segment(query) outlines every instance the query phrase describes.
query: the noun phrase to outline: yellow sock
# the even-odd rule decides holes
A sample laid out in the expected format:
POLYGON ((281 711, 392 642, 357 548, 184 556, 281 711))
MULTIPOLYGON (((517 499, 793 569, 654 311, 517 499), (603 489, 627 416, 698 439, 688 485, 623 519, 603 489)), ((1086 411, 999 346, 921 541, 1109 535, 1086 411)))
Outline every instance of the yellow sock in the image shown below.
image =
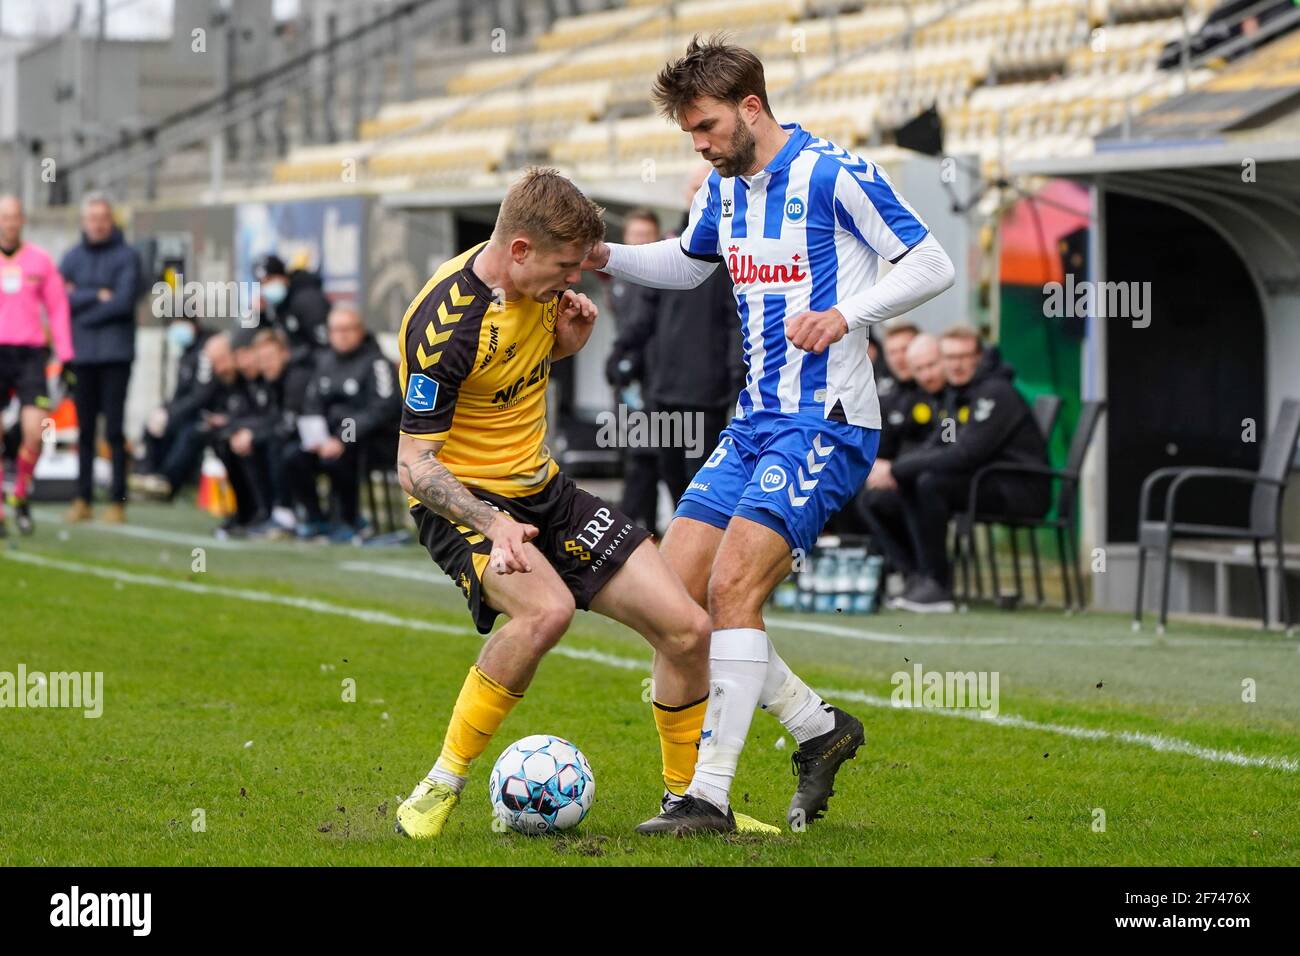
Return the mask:
POLYGON ((665 788, 678 796, 684 793, 693 776, 698 753, 698 746, 708 700, 707 696, 698 701, 684 705, 671 707, 654 700, 652 709, 660 738, 665 788))
POLYGON ((457 699, 438 761, 438 765, 460 776, 465 776, 472 761, 483 753, 498 728, 523 695, 512 692, 474 665, 470 670, 457 699))

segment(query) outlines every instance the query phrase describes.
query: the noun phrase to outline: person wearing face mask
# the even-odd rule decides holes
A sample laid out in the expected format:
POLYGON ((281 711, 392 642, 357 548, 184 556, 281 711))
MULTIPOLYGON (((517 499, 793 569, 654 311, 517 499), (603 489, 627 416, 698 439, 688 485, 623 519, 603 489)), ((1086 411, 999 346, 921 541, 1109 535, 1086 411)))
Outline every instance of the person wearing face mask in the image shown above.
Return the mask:
POLYGON ((202 444, 197 438, 204 389, 212 380, 212 370, 204 355, 204 346, 212 333, 188 316, 172 320, 166 331, 167 347, 170 354, 178 355, 174 385, 170 399, 150 412, 146 419, 144 434, 144 456, 129 480, 131 489, 153 497, 170 499, 174 492, 173 484, 164 474, 181 475, 176 485, 186 483, 197 474, 201 462, 202 444), (177 459, 168 464, 174 453, 177 459))
POLYGON ((264 258, 256 271, 260 285, 263 317, 269 319, 271 326, 284 329, 295 357, 328 347, 328 319, 330 303, 323 290, 323 285, 319 275, 303 268, 287 271, 284 261, 272 253, 264 258))

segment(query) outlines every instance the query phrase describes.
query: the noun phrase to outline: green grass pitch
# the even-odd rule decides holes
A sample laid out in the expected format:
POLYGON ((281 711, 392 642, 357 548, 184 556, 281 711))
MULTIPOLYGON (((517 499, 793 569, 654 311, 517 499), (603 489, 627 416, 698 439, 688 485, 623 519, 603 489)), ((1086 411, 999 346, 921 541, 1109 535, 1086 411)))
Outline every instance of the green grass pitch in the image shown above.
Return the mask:
MULTIPOLYGON (((416 844, 393 833, 394 808, 434 761, 456 692, 479 647, 460 595, 420 551, 213 541, 192 509, 137 506, 127 527, 62 526, 54 509, 38 509, 38 534, 0 546, 0 671, 103 671, 103 714, 95 720, 68 709, 0 709, 0 865, 1021 865, 1300 864, 1300 658, 1295 640, 1248 630, 1176 623, 1166 638, 1133 633, 1120 615, 978 610, 938 620, 888 613, 870 617, 772 616, 772 637, 794 669, 867 724, 868 744, 842 773, 828 818, 800 833, 719 839, 649 840, 630 831, 657 809, 659 750, 644 686, 650 653, 637 634, 582 612, 479 764, 442 840, 416 844), (491 829, 486 782, 492 759, 510 742, 533 732, 574 740, 593 764, 598 792, 590 817, 572 834, 535 839, 491 829), (892 674, 919 663, 928 671, 998 671, 1001 695, 998 719, 888 706, 892 674), (344 680, 355 680, 355 702, 344 701, 344 680), (1255 702, 1242 701, 1246 679, 1254 682, 1255 702)), ((791 744, 773 719, 757 713, 734 789, 737 807, 779 824, 792 791, 791 744)))

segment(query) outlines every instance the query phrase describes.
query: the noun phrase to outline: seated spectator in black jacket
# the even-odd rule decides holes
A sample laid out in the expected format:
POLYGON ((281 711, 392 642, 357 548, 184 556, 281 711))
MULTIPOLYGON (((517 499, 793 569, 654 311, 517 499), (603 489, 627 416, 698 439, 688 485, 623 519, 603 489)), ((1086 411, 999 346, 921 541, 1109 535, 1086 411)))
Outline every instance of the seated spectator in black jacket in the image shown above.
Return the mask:
MULTIPOLYGON (((867 348, 872 367, 882 419, 882 448, 886 446, 890 429, 889 418, 891 409, 907 401, 903 393, 911 387, 911 376, 906 363, 906 348, 921 330, 914 324, 904 320, 896 320, 884 326, 883 347, 880 343, 878 327, 870 327, 867 348)), ((862 507, 855 501, 847 504, 828 519, 825 533, 840 535, 876 535, 876 527, 864 519, 862 507)))
POLYGON ((195 366, 193 385, 182 395, 175 396, 167 408, 168 422, 189 420, 193 425, 178 432, 167 453, 157 474, 145 479, 143 487, 151 496, 170 502, 193 477, 205 451, 219 425, 228 390, 239 386, 239 377, 228 332, 207 336, 195 366))
POLYGON ((918 334, 905 330, 890 330, 886 342, 886 350, 896 350, 900 341, 906 344, 903 354, 893 354, 891 361, 897 376, 881 403, 883 427, 875 466, 855 502, 858 513, 885 554, 889 570, 903 576, 906 585, 915 584, 918 562, 904 512, 904 501, 897 487, 883 478, 898 457, 926 444, 943 416, 942 403, 947 384, 938 339, 929 333, 918 334))
POLYGON ((285 450, 285 473, 293 498, 305 517, 297 531, 303 539, 325 535, 338 542, 359 540, 366 532, 359 515, 359 450, 387 430, 394 433, 401 403, 395 388, 395 368, 366 329, 356 306, 348 303, 336 304, 329 315, 329 349, 318 352, 299 424, 299 441, 285 450), (334 523, 326 522, 317 492, 316 479, 321 472, 330 476, 334 523))
POLYGON ((229 421, 225 437, 214 445, 214 450, 225 466, 239 506, 236 517, 222 528, 225 535, 263 537, 279 537, 293 534, 297 526, 283 465, 286 448, 296 436, 296 418, 301 414, 314 365, 309 354, 295 362, 292 358, 286 334, 279 328, 263 328, 243 338, 235 354, 246 392, 247 412, 229 421))
POLYGON ((872 362, 877 394, 884 412, 886 403, 898 385, 910 382, 912 377, 906 364, 906 351, 911 342, 921 331, 917 325, 907 320, 896 319, 883 326, 883 347, 877 344, 878 327, 871 327, 868 349, 872 362))
POLYGON ((205 344, 212 335, 192 318, 184 317, 171 320, 166 333, 169 347, 179 353, 173 390, 169 400, 152 411, 146 419, 144 439, 145 454, 139 472, 130 476, 130 487, 146 494, 170 500, 181 485, 187 484, 197 476, 201 464, 203 443, 198 434, 204 389, 212 381, 212 366, 204 351, 205 344))
POLYGON ((238 372, 237 380, 221 390, 214 412, 207 416, 210 441, 214 452, 223 464, 236 501, 236 513, 225 520, 216 531, 218 538, 242 537, 267 522, 271 505, 266 469, 257 463, 252 436, 266 412, 266 391, 261 382, 261 371, 253 339, 254 330, 240 329, 232 334, 234 362, 238 372))
MULTIPOLYGON (((1027 402, 1012 383, 1014 370, 1002 363, 996 348, 984 349, 974 330, 961 325, 945 332, 940 343, 949 388, 943 405, 950 411, 927 442, 891 461, 878 461, 871 475, 884 487, 895 487, 900 491, 918 565, 916 580, 896 605, 916 612, 952 612, 951 568, 946 549, 948 519, 967 509, 972 476, 982 467, 995 462, 1047 464, 1046 444, 1027 402)), ((1030 517, 1041 517, 1050 505, 1050 483, 1044 478, 995 474, 981 483, 977 509, 1030 517)))
POLYGON ((251 535, 259 537, 280 537, 295 534, 297 522, 284 467, 285 454, 297 441, 297 420, 304 410, 308 388, 314 374, 314 354, 308 350, 292 351, 287 334, 280 328, 261 328, 254 337, 253 344, 259 375, 252 385, 254 407, 259 411, 246 427, 247 433, 232 435, 231 446, 240 455, 269 512, 269 519, 249 529, 251 535))

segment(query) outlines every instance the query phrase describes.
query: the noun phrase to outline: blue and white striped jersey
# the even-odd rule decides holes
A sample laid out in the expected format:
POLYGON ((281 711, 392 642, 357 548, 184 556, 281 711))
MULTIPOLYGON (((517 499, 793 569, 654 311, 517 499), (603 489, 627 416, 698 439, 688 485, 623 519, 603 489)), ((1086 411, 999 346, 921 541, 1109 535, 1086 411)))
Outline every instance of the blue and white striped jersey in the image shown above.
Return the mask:
POLYGON ((782 126, 791 132, 788 141, 765 168, 752 177, 723 178, 714 170, 694 198, 680 246, 689 256, 723 262, 731 274, 741 322, 748 376, 738 402, 737 415, 763 410, 809 414, 873 428, 882 426, 867 346, 867 328, 854 329, 819 356, 798 349, 785 338, 785 320, 808 310, 821 311, 875 284, 880 256, 895 262, 929 233, 925 223, 897 193, 881 169, 826 140, 812 136, 796 123, 782 126))

